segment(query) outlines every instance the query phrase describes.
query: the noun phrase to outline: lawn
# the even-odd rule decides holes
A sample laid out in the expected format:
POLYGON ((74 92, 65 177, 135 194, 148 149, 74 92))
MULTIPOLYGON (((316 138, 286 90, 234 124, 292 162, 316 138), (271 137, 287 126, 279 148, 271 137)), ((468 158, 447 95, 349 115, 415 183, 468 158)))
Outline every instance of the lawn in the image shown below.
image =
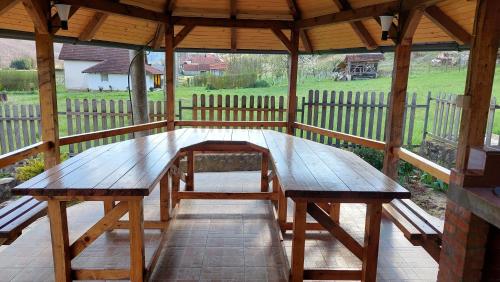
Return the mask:
MULTIPOLYGON (((425 103, 428 91, 434 94, 442 93, 453 94, 463 94, 465 85, 466 70, 435 71, 431 69, 425 70, 420 69, 411 73, 408 88, 408 92, 417 94, 419 104, 425 103)), ((391 77, 381 77, 376 79, 352 81, 334 81, 330 79, 299 78, 297 96, 306 96, 310 89, 329 90, 388 92, 391 84, 391 77)), ((176 89, 176 99, 182 99, 185 105, 190 104, 192 94, 255 95, 287 96, 288 82, 284 80, 266 88, 225 89, 219 90, 207 90, 203 87, 186 87, 179 84, 176 89)), ((128 92, 84 92, 66 91, 63 86, 58 86, 58 99, 59 111, 65 111, 65 98, 78 99, 101 99, 128 100, 128 92)), ((8 95, 9 103, 16 104, 38 104, 38 94, 31 92, 10 92, 8 95)), ((418 144, 421 140, 424 115, 424 110, 418 110, 415 119, 415 137, 414 141, 418 144)), ((164 94, 161 90, 148 93, 149 99, 153 101, 164 100, 164 94)), ((493 93, 496 98, 500 98, 500 77, 496 76, 493 93)), ((500 114, 497 114, 495 120, 494 133, 500 134, 500 114)), ((61 117, 60 123, 61 127, 61 135, 66 135, 66 124, 65 117, 61 117)))

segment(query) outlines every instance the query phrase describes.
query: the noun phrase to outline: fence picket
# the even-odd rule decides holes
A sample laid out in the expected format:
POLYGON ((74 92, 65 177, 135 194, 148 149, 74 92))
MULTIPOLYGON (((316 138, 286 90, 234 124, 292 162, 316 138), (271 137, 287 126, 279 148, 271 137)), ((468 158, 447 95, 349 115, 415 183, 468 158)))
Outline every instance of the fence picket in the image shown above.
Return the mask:
POLYGON ((412 146, 413 134, 414 125, 416 106, 416 93, 413 93, 413 94, 410 106, 410 114, 409 121, 408 132, 407 145, 411 147, 412 146))
MULTIPOLYGON (((118 103, 118 107, 119 117, 118 122, 119 120, 119 125, 120 127, 124 127, 125 125, 125 115, 126 115, 124 111, 124 102, 123 100, 119 100, 118 103)), ((125 135, 120 135, 120 141, 124 141, 125 139, 125 135)))
MULTIPOLYGON (((329 130, 333 130, 334 128, 335 107, 336 99, 336 91, 331 91, 330 98, 330 102, 329 123, 328 128, 329 130)), ((332 145, 333 143, 333 138, 329 137, 328 138, 328 145, 332 145)))
MULTIPOLYGON (((114 100, 111 100, 109 101, 110 105, 110 118, 111 128, 116 128, 116 121, 115 108, 115 104, 114 100)), ((114 143, 116 142, 116 136, 112 136, 111 139, 113 144, 114 143)), ((152 112, 154 112, 154 106, 155 105, 151 104, 152 112)), ((151 120, 154 120, 154 116, 153 119, 151 120)))
MULTIPOLYGON (((312 125, 313 106, 313 101, 314 91, 312 90, 310 90, 308 95, 307 110, 306 108, 307 114, 307 123, 308 125, 312 125)), ((312 140, 311 139, 311 133, 312 132, 308 131, 306 133, 306 139, 312 140)))
POLYGON ((238 97, 239 96, 235 95, 233 97, 233 121, 238 121, 238 97))
POLYGON ((192 120, 198 120, 198 115, 197 100, 198 102, 197 95, 195 94, 193 94, 192 99, 192 108, 193 106, 192 115, 192 120))
POLYGON ((385 97, 383 92, 379 93, 379 101, 377 111, 376 131, 376 140, 379 140, 380 142, 382 135, 382 129, 384 122, 383 124, 383 119, 384 115, 383 115, 385 107, 385 97))
POLYGON ((358 135, 358 120, 359 108, 360 96, 360 92, 356 92, 355 97, 353 119, 352 134, 354 135, 358 135))
MULTIPOLYGON (((37 136, 36 132, 35 120, 38 119, 38 116, 35 116, 34 109, 33 105, 28 105, 29 121, 30 132, 31 142, 33 144, 37 142, 37 136)), ((2 124, 2 128, 0 128, 0 129, 3 133, 3 122, 2 124)), ((1 113, 1 108, 0 110, 0 115, 1 113)), ((3 146, 2 146, 3 148, 5 147, 3 146)))
POLYGON ((246 121, 246 109, 247 105, 246 100, 246 96, 242 96, 241 99, 241 119, 242 121, 246 121))
MULTIPOLYGON (((101 119, 102 123, 101 126, 102 130, 106 130, 108 127, 107 121, 107 117, 106 112, 107 114, 106 103, 106 102, 103 98, 101 101, 101 114, 102 112, 101 119)), ((103 138, 103 143, 104 145, 108 144, 108 138, 103 138)))
MULTIPOLYGON (((319 112, 319 102, 320 104, 319 95, 319 90, 317 90, 314 92, 314 96, 313 113, 313 126, 317 127, 318 126, 319 112)), ((312 140, 316 141, 317 139, 317 134, 315 133, 313 133, 312 138, 312 140)))
MULTIPOLYGON (((341 91, 339 93, 338 105, 337 122, 337 131, 342 132, 342 126, 343 112, 344 102, 343 104, 344 97, 344 93, 345 92, 341 91)), ((340 147, 340 140, 338 139, 336 139, 336 147, 340 147)))
POLYGON ((214 96, 215 95, 211 94, 209 96, 209 111, 208 109, 209 115, 209 120, 212 121, 214 120, 214 96))
MULTIPOLYGON (((352 93, 350 90, 347 94, 347 98, 345 120, 344 133, 349 133, 350 131, 351 112, 352 97, 352 93)), ((348 142, 344 141, 343 144, 343 145, 347 147, 348 146, 348 142)))
POLYGON ((369 115, 368 135, 368 138, 372 139, 373 137, 373 129, 375 112, 376 104, 376 94, 375 92, 371 92, 370 96, 369 115))
MULTIPOLYGON (((99 130, 98 119, 99 115, 97 101, 96 99, 92 99, 91 103, 92 107, 92 125, 93 131, 97 131, 99 130)), ((96 139, 95 141, 94 139, 94 146, 99 146, 100 144, 100 139, 96 139)))
MULTIPOLYGON (((75 105, 75 117, 76 133, 78 134, 82 134, 81 119, 80 102, 81 101, 77 99, 74 101, 75 105)), ((83 151, 83 146, 81 142, 80 141, 77 145, 77 152, 79 153, 83 151)))
MULTIPOLYGON (((89 106, 88 99, 84 99, 83 102, 83 108, 84 128, 84 132, 87 133, 91 131, 90 129, 89 110, 89 106)), ((86 149, 89 149, 91 146, 91 141, 85 141, 86 149)))
MULTIPOLYGON (((268 119, 269 117, 269 96, 265 95, 263 99, 264 99, 264 103, 263 120, 266 121, 270 119, 268 119)), ((268 127, 263 127, 266 128, 268 127)))
POLYGON ((27 120, 28 118, 27 116, 26 105, 22 105, 20 106, 21 114, 21 120, 23 140, 23 146, 27 146, 31 144, 30 141, 29 137, 27 120))
MULTIPOLYGON (((217 115, 217 119, 218 121, 222 121, 223 119, 223 110, 222 112, 223 106, 223 99, 222 95, 218 95, 217 98, 217 109, 218 107, 217 115)), ((221 128, 220 126, 219 128, 221 128)))
POLYGON ((257 114, 256 112, 257 117, 257 121, 261 121, 262 119, 262 96, 257 96, 257 114))
POLYGON ((20 118, 19 113, 19 109, 18 105, 13 105, 12 110, 13 108, 13 118, 14 132, 16 147, 16 149, 18 149, 22 148, 21 141, 20 128, 19 124, 20 118))
POLYGON ((364 92, 363 94, 362 107, 361 121, 360 136, 363 137, 365 136, 366 130, 366 118, 367 114, 368 98, 368 92, 364 92))
POLYGON ((2 154, 9 152, 9 150, 6 146, 5 136, 4 125, 4 110, 2 104, 0 104, 0 149, 2 154))
MULTIPOLYGON (((281 96, 279 98, 279 108, 278 117, 279 121, 283 121, 284 119, 284 114, 285 110, 284 109, 284 98, 285 97, 281 96)), ((279 128, 279 131, 282 132, 283 130, 283 128, 279 128)))
POLYGON ((250 121, 254 121, 254 113, 255 103, 255 99, 253 95, 251 95, 250 98, 250 105, 249 109, 250 107, 249 119, 250 121))
MULTIPOLYGON (((322 100, 321 104, 322 104, 321 110, 321 114, 320 127, 322 128, 326 128, 326 120, 327 108, 328 100, 327 102, 328 96, 328 91, 324 90, 326 91, 323 91, 322 100)), ((321 135, 320 138, 320 143, 324 143, 325 139, 324 135, 321 135)))

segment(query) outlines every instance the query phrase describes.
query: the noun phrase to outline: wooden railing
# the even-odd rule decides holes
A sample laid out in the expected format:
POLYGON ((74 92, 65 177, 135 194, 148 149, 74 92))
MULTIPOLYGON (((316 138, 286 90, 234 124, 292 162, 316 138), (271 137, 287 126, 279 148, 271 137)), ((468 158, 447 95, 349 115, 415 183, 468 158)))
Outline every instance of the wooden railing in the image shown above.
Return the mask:
MULTIPOLYGON (((59 142, 61 146, 126 134, 159 128, 166 127, 167 121, 158 121, 149 123, 93 132, 62 137, 59 142)), ((294 123, 295 128, 318 134, 323 136, 337 139, 378 150, 384 150, 385 146, 384 142, 326 129, 300 123, 294 123)), ((175 121, 175 126, 204 127, 230 127, 253 128, 281 128, 286 127, 286 122, 282 121, 175 121)), ((446 183, 450 182, 450 170, 428 160, 414 153, 403 148, 400 148, 395 152, 399 158, 430 174, 446 183)), ((0 156, 0 168, 10 165, 48 150, 54 145, 50 142, 39 142, 18 150, 0 156)))

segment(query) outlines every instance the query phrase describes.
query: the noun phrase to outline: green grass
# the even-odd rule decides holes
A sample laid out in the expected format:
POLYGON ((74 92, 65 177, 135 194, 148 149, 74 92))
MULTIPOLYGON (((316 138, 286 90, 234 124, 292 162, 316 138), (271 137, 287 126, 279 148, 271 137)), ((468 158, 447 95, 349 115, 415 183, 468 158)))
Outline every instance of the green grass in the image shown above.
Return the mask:
MULTIPOLYGON (((416 68, 410 75, 408 92, 418 94, 417 104, 424 104, 429 91, 435 95, 439 93, 456 94, 464 94, 466 71, 454 69, 449 71, 435 70, 428 68, 416 68)), ((389 92, 391 84, 391 77, 381 77, 376 79, 352 81, 334 81, 330 79, 299 78, 297 93, 299 97, 306 96, 310 89, 325 90, 363 91, 389 92)), ((207 90, 203 87, 186 87, 179 84, 176 88, 176 99, 182 99, 185 106, 190 104, 192 94, 206 94, 257 95, 286 96, 288 91, 288 82, 284 80, 266 88, 223 89, 219 90, 207 90)), ((65 98, 78 99, 128 99, 128 92, 83 92, 67 91, 62 87, 58 87, 57 97, 60 111, 65 111, 65 98)), ((9 92, 8 98, 10 103, 17 104, 38 104, 38 92, 9 92)), ((419 143, 422 135, 424 110, 417 110, 415 121, 415 142, 419 143)), ((148 93, 149 100, 155 101, 164 100, 164 94, 161 90, 148 93)), ((500 76, 496 76, 494 85, 493 96, 500 100, 500 76)), ((500 113, 495 116, 494 133, 500 134, 500 113)), ((66 135, 66 123, 65 118, 61 117, 60 123, 61 135, 66 135)))

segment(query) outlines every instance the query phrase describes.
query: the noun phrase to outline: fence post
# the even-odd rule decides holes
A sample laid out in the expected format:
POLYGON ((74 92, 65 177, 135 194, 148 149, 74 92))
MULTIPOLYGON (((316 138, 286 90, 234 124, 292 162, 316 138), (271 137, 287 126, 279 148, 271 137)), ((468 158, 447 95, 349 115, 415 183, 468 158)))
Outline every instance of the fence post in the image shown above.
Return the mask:
POLYGON ((182 110, 183 110, 182 103, 182 99, 179 99, 178 102, 178 118, 179 120, 183 120, 182 117, 182 113, 183 115, 182 110))

